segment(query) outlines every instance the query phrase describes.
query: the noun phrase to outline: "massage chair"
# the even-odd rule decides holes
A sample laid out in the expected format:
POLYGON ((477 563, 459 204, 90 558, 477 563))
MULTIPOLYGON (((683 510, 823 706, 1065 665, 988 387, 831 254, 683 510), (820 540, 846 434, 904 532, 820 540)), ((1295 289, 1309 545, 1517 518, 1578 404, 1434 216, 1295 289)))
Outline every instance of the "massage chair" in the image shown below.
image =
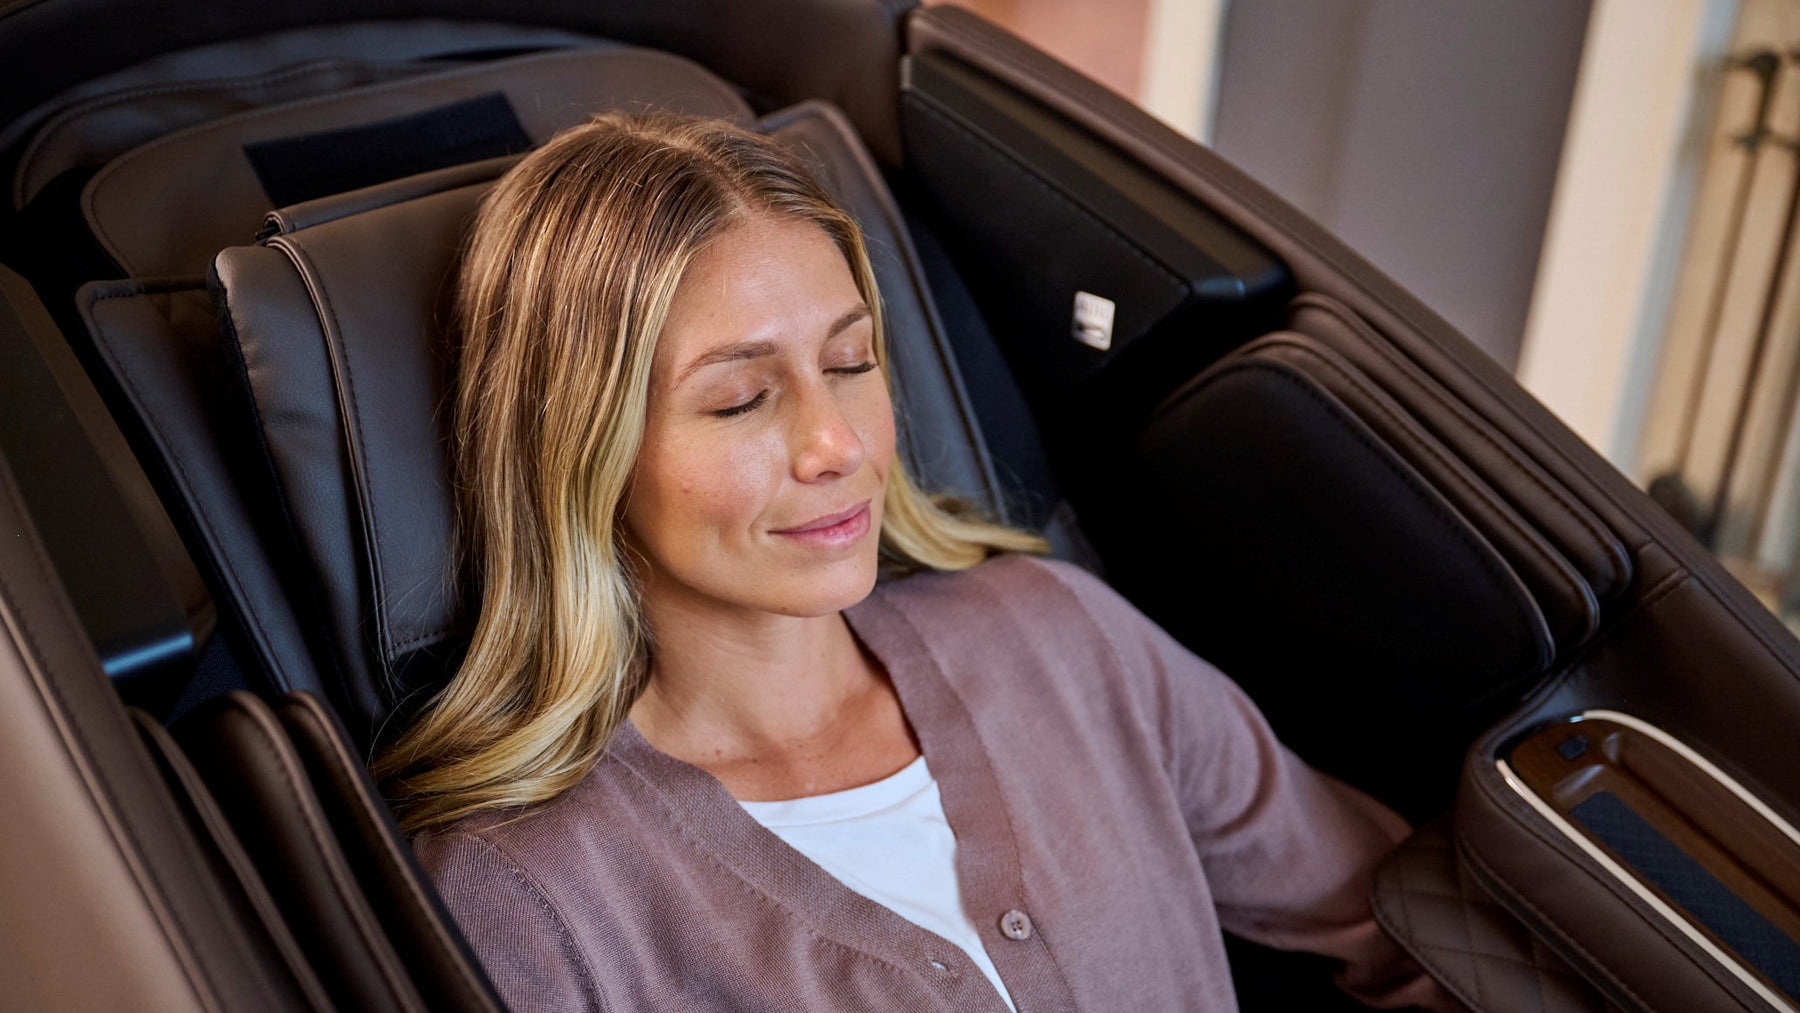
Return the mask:
MULTIPOLYGON (((902 454, 919 481, 1049 537, 1054 554, 1100 574, 1176 637, 1237 679, 1302 758, 1393 806, 1419 829, 1378 870, 1371 901, 1383 927, 1470 1009, 1698 1011, 1800 1009, 1800 642, 1690 536, 1438 315, 1250 177, 1049 56, 966 11, 893 0, 363 0, 283 4, 27 0, 0 7, 0 386, 0 794, 11 817, 0 855, 0 1007, 26 1009, 495 1011, 503 1007, 418 869, 365 764, 456 669, 480 595, 453 566, 446 452, 446 287, 472 208, 519 154, 598 111, 658 108, 718 116, 764 131, 807 161, 864 226, 883 295, 902 454)), ((1228 941, 1245 1010, 1347 1009, 1324 961, 1228 941)))

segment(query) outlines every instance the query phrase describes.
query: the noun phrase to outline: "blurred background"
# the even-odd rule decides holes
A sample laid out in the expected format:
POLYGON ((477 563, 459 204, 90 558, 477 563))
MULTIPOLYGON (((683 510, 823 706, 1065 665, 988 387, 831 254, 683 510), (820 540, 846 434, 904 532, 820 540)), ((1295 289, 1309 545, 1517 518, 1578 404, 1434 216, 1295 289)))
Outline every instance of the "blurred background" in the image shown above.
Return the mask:
POLYGON ((1519 0, 1477 5, 1398 0, 955 0, 1044 48, 1214 149, 1322 223, 1452 322, 1706 543, 1773 609, 1800 630, 1800 277, 1800 0, 1519 0))

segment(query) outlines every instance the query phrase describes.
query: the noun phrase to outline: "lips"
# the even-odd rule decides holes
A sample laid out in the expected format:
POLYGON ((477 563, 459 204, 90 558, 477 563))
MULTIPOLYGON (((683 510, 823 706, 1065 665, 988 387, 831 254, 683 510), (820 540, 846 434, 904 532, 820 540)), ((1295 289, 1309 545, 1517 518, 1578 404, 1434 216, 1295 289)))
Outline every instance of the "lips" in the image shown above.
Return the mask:
POLYGON ((837 527, 855 517, 869 506, 870 501, 866 500, 845 510, 816 518, 802 525, 792 528, 775 530, 774 534, 804 534, 818 532, 837 527))

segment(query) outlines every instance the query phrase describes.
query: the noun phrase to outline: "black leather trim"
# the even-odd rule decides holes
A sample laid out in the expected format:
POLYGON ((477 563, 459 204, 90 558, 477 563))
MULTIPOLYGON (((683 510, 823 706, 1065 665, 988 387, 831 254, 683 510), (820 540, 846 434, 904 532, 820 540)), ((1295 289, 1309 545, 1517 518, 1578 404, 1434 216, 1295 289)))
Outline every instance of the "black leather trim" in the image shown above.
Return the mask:
POLYGON ((1586 503, 1468 405, 1444 389, 1441 384, 1337 299, 1316 291, 1297 295, 1290 307, 1290 327, 1311 336, 1356 365, 1501 494, 1577 568, 1602 602, 1621 596, 1631 581, 1633 567, 1629 550, 1586 503))
POLYGON ((371 1011, 422 1011, 426 1009, 364 897, 308 780, 306 769, 268 706, 247 692, 235 691, 212 699, 177 722, 172 733, 203 776, 238 838, 253 861, 335 1004, 340 1008, 371 1011))
POLYGON ((1398 453, 1487 538, 1529 588, 1552 629, 1557 655, 1572 651, 1596 631, 1600 618, 1599 605, 1590 587, 1557 550, 1463 461, 1426 431, 1417 420, 1352 365, 1322 345, 1292 333, 1265 336, 1235 354, 1278 361, 1305 373, 1348 406, 1388 447, 1398 453))
POLYGON ((503 1009, 480 965, 436 895, 369 774, 352 749, 352 740, 326 704, 307 693, 290 693, 274 704, 274 712, 306 767, 310 782, 369 904, 432 1013, 499 1013, 503 1009))
POLYGON ((358 622, 359 596, 327 596, 321 589, 346 584, 347 561, 355 551, 350 539, 349 508, 337 486, 319 469, 339 466, 336 416, 321 410, 328 402, 328 374, 315 345, 300 337, 317 324, 283 312, 284 300, 272 297, 255 306, 233 306, 231 292, 240 286, 303 294, 278 254, 259 248, 232 248, 221 253, 208 274, 221 327, 221 351, 264 470, 268 499, 280 509, 287 543, 274 551, 291 553, 306 572, 286 581, 289 602, 307 602, 323 620, 314 634, 321 646, 312 653, 330 675, 339 700, 354 709, 360 719, 371 722, 379 707, 364 651, 344 649, 334 632, 358 622))
POLYGON ((1094 480, 1113 489, 1103 516, 1087 518, 1116 586, 1175 636, 1232 675, 1264 710, 1279 735, 1308 761, 1369 791, 1415 819, 1443 811, 1453 798, 1454 766, 1472 737, 1552 662, 1555 641, 1536 599, 1496 548, 1452 503, 1339 398, 1298 368, 1258 355, 1241 353, 1219 363, 1167 399, 1141 434, 1094 480))
POLYGON ((292 549, 291 524, 260 521, 242 485, 242 459, 232 460, 227 445, 260 443, 260 427, 228 423, 242 407, 230 372, 242 366, 233 355, 222 360, 206 278, 92 282, 77 293, 77 304, 97 352, 127 401, 149 447, 148 456, 161 464, 171 516, 185 523, 193 554, 209 566, 209 581, 254 648, 263 675, 282 690, 317 687, 311 649, 286 596, 307 589, 281 585, 276 557, 264 540, 292 549))

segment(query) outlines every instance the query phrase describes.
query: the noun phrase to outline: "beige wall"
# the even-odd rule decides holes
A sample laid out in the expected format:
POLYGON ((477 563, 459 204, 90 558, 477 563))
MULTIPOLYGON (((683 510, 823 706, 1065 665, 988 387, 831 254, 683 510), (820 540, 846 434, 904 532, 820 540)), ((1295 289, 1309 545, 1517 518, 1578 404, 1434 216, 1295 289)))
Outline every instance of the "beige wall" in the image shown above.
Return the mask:
POLYGON ((1518 357, 1588 17, 1588 0, 1514 0, 1486 3, 1421 3, 1413 0, 1231 0, 1225 19, 1213 144, 1217 150, 1331 229, 1511 369, 1518 357))

